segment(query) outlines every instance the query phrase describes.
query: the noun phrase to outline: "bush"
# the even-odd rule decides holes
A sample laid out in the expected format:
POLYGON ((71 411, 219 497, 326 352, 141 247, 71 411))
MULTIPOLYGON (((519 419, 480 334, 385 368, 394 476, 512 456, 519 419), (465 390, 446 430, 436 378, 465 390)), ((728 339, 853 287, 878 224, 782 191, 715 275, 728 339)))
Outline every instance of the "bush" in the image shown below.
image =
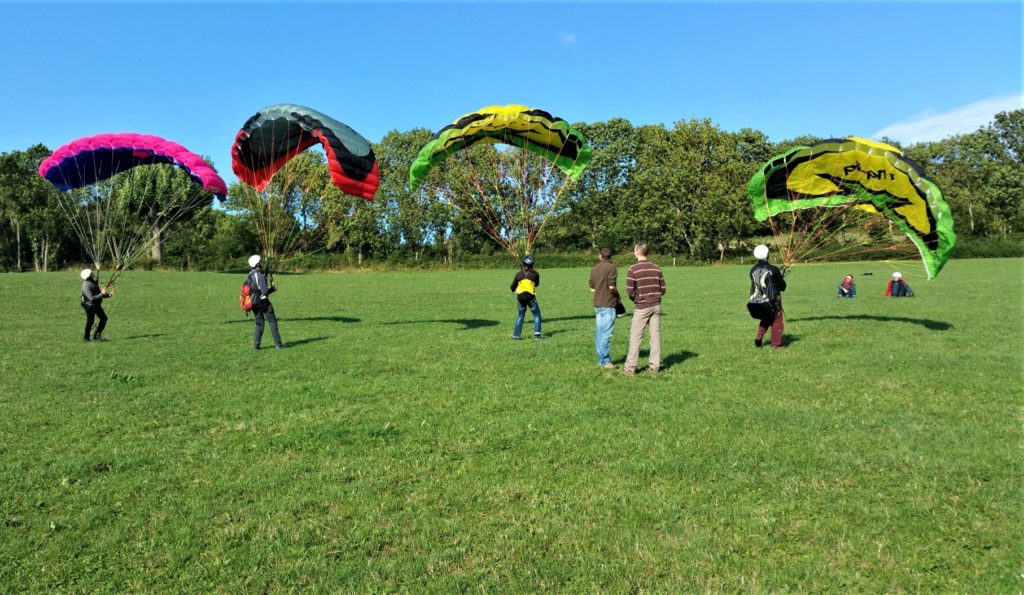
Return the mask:
POLYGON ((1012 235, 1008 237, 959 237, 952 253, 952 258, 1001 258, 1020 257, 1024 256, 1024 235, 1012 235))

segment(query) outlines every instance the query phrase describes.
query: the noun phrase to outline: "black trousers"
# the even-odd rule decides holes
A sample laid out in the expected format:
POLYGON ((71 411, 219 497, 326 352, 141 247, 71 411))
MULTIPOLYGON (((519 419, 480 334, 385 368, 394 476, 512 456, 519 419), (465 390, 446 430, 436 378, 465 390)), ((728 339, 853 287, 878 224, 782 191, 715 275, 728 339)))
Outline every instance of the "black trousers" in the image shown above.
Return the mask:
POLYGON ((101 305, 89 306, 85 304, 81 304, 86 314, 86 321, 84 335, 85 340, 90 338, 90 331, 97 317, 99 322, 95 332, 95 336, 101 336, 108 319, 101 305))
POLYGON ((278 329, 277 321, 272 304, 268 303, 263 307, 254 307, 253 309, 256 325, 254 331, 253 344, 258 347, 260 345, 264 329, 264 319, 268 323, 274 340, 275 345, 282 345, 278 329))

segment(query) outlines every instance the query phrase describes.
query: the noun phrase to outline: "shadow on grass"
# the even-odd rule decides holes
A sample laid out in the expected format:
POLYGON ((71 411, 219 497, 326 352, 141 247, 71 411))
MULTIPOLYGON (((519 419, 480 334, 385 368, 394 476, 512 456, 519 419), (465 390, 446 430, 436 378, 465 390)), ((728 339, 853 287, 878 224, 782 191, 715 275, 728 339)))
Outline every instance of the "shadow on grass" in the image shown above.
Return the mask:
POLYGON ((497 321, 481 319, 443 319, 441 320, 412 320, 381 322, 382 325, 419 324, 432 324, 436 323, 451 324, 458 324, 464 327, 462 330, 469 330, 479 328, 492 327, 501 324, 497 321))
POLYGON ((699 355, 696 352, 684 351, 677 352, 669 355, 662 360, 661 370, 666 370, 683 363, 689 359, 695 358, 699 355))
MULTIPOLYGON (((361 322, 361 318, 338 316, 325 316, 303 317, 285 317, 277 316, 278 323, 285 322, 310 321, 326 321, 348 323, 354 323, 361 322)), ((222 324, 251 323, 255 321, 251 318, 244 318, 236 320, 222 321, 222 324)))
POLYGON ((831 320, 865 320, 881 322, 901 322, 921 325, 930 330, 939 331, 944 331, 953 328, 952 324, 947 322, 928 319, 917 319, 905 317, 884 316, 861 314, 821 316, 786 319, 788 322, 812 321, 831 320))
POLYGON ((120 340, 125 341, 135 340, 142 339, 155 338, 167 336, 167 333, 156 333, 154 334, 150 334, 134 335, 120 338, 120 340))
MULTIPOLYGON (((662 358, 661 365, 661 371, 667 370, 675 366, 683 363, 687 360, 697 357, 697 353, 686 350, 674 353, 662 358)), ((638 371, 645 370, 649 361, 649 349, 643 348, 639 351, 638 371)), ((624 356, 621 361, 617 361, 620 365, 624 365, 626 359, 624 356)))
POLYGON ((279 316, 278 320, 287 322, 292 321, 327 321, 347 323, 354 323, 361 322, 361 318, 340 316, 314 316, 312 317, 298 317, 294 318, 288 317, 284 318, 279 316))
MULTIPOLYGON (((595 314, 590 314, 584 315, 558 317, 543 317, 543 321, 545 324, 549 322, 570 321, 586 320, 591 321, 595 321, 595 314)), ((633 311, 631 310, 623 316, 617 318, 617 326, 623 321, 627 321, 626 323, 632 319, 633 311)), ((660 315, 663 318, 669 317, 664 313, 660 315)))
POLYGON ((286 341, 285 344, 286 348, 291 348, 310 343, 321 341, 328 339, 328 337, 324 336, 320 336, 316 337, 312 337, 290 341, 286 341))
POLYGON ((595 314, 591 314, 589 315, 572 316, 562 317, 542 317, 542 321, 545 323, 554 322, 564 321, 587 320, 595 320, 595 314))

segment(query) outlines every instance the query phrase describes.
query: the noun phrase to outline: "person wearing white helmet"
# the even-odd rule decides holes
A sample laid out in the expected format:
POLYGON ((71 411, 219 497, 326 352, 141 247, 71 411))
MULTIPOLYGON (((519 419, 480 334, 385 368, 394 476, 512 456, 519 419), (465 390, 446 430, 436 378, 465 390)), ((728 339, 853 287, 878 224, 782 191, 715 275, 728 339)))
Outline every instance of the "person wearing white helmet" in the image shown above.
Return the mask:
POLYGON ((514 277, 511 286, 511 290, 517 298, 518 314, 511 339, 516 340, 520 339, 527 308, 531 311, 533 317, 534 337, 537 341, 542 338, 541 313, 536 297, 536 290, 540 283, 540 275, 534 268, 534 258, 528 255, 521 260, 521 267, 514 277))
POLYGON ((888 282, 884 295, 887 297, 913 297, 914 295, 910 287, 902 278, 902 274, 899 272, 894 272, 891 279, 888 282))
POLYGON ((768 262, 769 249, 764 243, 755 247, 753 254, 757 261, 750 271, 751 285, 748 309, 753 317, 757 318, 759 322, 754 342, 755 347, 762 347, 764 334, 771 328, 771 346, 775 349, 784 349, 782 342, 784 324, 781 294, 787 288, 783 272, 777 267, 768 262))
POLYGON ((87 268, 79 272, 82 280, 81 295, 81 305, 86 314, 86 322, 83 342, 90 342, 90 332, 96 319, 100 320, 91 339, 92 341, 107 341, 103 334, 108 318, 102 307, 102 299, 112 296, 105 289, 100 287, 92 270, 87 268))
POLYGON ((253 349, 261 349, 261 342, 264 329, 264 320, 269 324, 276 348, 283 348, 284 346, 280 338, 275 312, 268 296, 277 289, 275 284, 268 284, 267 277, 262 268, 260 255, 254 255, 249 258, 248 263, 251 269, 246 281, 249 285, 252 298, 252 309, 256 324, 253 337, 253 349))

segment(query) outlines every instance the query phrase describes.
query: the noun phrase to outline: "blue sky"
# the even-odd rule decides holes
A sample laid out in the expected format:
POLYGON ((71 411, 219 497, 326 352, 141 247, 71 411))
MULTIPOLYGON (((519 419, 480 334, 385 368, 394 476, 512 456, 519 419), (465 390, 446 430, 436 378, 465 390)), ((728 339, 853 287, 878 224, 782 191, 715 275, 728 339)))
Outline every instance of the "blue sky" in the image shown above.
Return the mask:
POLYGON ((375 3, 233 3, 0 3, 1 108, 7 115, 0 151, 22 149, 39 141, 53 148, 76 138, 102 132, 140 132, 162 135, 212 159, 222 174, 231 178, 229 150, 238 127, 262 106, 285 102, 307 105, 343 121, 375 142, 391 129, 440 128, 462 114, 487 105, 517 103, 541 108, 572 121, 598 121, 622 116, 637 125, 707 117, 724 129, 757 128, 778 142, 800 134, 888 136, 908 143, 974 130, 997 112, 1022 107, 1022 9, 1020 3, 620 3, 375 3))

